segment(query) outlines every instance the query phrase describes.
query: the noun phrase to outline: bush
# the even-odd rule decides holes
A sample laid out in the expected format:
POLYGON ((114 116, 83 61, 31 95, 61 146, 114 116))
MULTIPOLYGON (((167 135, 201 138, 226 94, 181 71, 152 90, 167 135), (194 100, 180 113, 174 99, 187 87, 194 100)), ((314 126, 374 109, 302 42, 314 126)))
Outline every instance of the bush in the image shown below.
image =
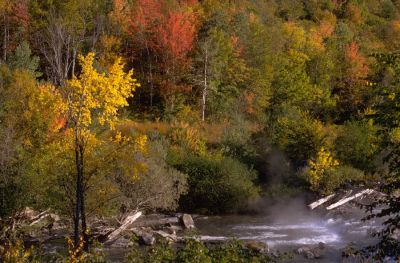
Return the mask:
POLYGON ((272 133, 271 136, 274 144, 278 146, 279 149, 285 152, 285 153, 296 166, 301 166, 312 157, 316 155, 319 149, 323 146, 325 135, 322 123, 312 118, 305 112, 293 107, 288 106, 282 110, 274 121, 270 128, 272 133))
POLYGON ((363 172, 359 170, 349 166, 340 166, 339 162, 327 151, 322 147, 315 159, 309 160, 308 165, 301 173, 301 175, 310 185, 310 189, 316 192, 323 194, 330 194, 336 189, 348 183, 353 182, 358 182, 364 180, 365 177, 363 172))
POLYGON ((135 243, 131 246, 126 258, 126 263, 206 263, 229 263, 234 262, 241 263, 245 263, 249 262, 258 263, 277 262, 278 259, 282 259, 286 256, 279 254, 277 258, 245 248, 244 244, 238 241, 232 240, 225 243, 208 248, 204 243, 193 238, 187 238, 183 247, 176 250, 172 249, 170 245, 165 241, 161 240, 153 248, 146 250, 139 248, 137 244, 135 243))
POLYGON ((339 167, 333 170, 329 175, 329 176, 324 177, 321 183, 321 190, 325 192, 326 193, 331 193, 336 189, 345 185, 348 183, 352 183, 361 182, 365 179, 365 175, 362 171, 352 167, 348 166, 339 166, 339 167))
POLYGON ((137 161, 142 162, 144 166, 143 170, 139 175, 138 180, 131 181, 128 177, 126 181, 123 177, 119 177, 114 181, 117 181, 120 190, 123 194, 126 201, 126 206, 132 209, 141 208, 153 210, 155 209, 170 210, 175 210, 178 206, 181 195, 187 193, 187 180, 186 175, 171 167, 166 163, 167 153, 167 145, 161 141, 150 141, 148 147, 148 154, 137 156, 137 161))
POLYGON ((175 167, 188 175, 189 191, 187 195, 182 197, 181 204, 183 209, 191 211, 214 213, 219 213, 234 212, 245 208, 249 200, 258 196, 259 189, 252 183, 257 177, 256 172, 245 165, 234 159, 225 157, 188 155, 182 153, 177 159, 175 155, 175 167))
POLYGON ((371 169, 373 165, 372 161, 378 149, 377 145, 378 145, 377 133, 376 129, 372 124, 365 122, 347 122, 342 128, 340 133, 335 142, 335 146, 337 155, 339 159, 346 164, 353 166, 359 169, 366 170, 371 169))

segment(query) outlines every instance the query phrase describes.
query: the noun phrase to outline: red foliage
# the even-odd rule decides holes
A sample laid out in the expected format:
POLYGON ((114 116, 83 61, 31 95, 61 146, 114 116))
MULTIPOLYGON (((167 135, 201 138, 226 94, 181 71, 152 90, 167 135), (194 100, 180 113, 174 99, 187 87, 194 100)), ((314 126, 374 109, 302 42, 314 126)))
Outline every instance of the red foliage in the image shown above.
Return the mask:
POLYGON ((12 12, 10 16, 11 20, 20 25, 27 27, 29 23, 29 15, 27 3, 23 2, 17 2, 12 4, 12 12))
POLYGON ((345 59, 348 64, 348 66, 346 74, 349 81, 353 83, 357 82, 362 79, 364 79, 368 76, 369 70, 366 59, 359 51, 359 47, 357 43, 355 42, 351 42, 345 49, 345 59))
POLYGON ((185 11, 170 11, 167 16, 163 19, 162 23, 158 24, 156 31, 158 45, 157 48, 160 53, 165 52, 164 56, 167 60, 165 62, 171 61, 172 63, 176 63, 184 65, 188 63, 188 59, 187 54, 192 50, 196 31, 196 17, 194 13, 185 11))

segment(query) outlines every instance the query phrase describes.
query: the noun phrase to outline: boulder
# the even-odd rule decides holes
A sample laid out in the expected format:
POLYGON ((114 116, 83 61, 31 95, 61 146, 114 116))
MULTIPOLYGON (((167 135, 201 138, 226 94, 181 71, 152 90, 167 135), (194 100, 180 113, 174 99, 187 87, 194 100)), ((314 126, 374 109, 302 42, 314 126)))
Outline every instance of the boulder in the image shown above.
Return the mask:
POLYGON ((170 242, 176 242, 178 241, 178 237, 174 234, 169 234, 163 231, 159 230, 160 231, 154 231, 154 234, 169 241, 170 242))
POLYGON ((311 251, 311 248, 307 246, 303 246, 299 248, 296 250, 296 253, 300 255, 304 255, 307 251, 311 251))
POLYGON ((314 259, 315 257, 314 253, 312 251, 308 250, 303 253, 303 254, 305 258, 310 259, 314 259))
POLYGON ((398 241, 400 241, 400 229, 398 228, 397 228, 391 233, 390 237, 395 240, 398 241))
POLYGON ((154 245, 156 240, 152 233, 142 232, 143 233, 139 235, 139 244, 147 246, 152 246, 154 245))
POLYGON ((318 243, 318 247, 320 250, 324 250, 326 245, 324 244, 326 243, 320 242, 318 243))
POLYGON ((186 229, 191 229, 195 228, 194 222, 192 217, 190 216, 192 215, 187 214, 183 214, 181 218, 183 224, 186 229))
POLYGON ((317 259, 321 258, 321 250, 325 248, 325 247, 324 243, 320 242, 317 247, 305 246, 303 246, 297 249, 296 252, 297 254, 302 255, 307 259, 317 259))
POLYGON ((245 243, 245 247, 250 250, 260 253, 268 253, 269 251, 269 249, 266 243, 258 241, 249 241, 245 243))

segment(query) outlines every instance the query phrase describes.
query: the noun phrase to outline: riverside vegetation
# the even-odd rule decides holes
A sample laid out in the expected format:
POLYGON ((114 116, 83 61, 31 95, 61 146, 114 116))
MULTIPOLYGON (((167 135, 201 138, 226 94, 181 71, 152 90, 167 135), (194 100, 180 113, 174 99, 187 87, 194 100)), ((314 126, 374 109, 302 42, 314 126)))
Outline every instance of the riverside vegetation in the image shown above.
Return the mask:
MULTIPOLYGON (((376 258, 399 257, 398 240, 394 237, 399 225, 399 164, 400 118, 399 112, 400 64, 400 1, 393 0, 233 0, 0 0, 0 218, 7 222, 28 206, 40 211, 49 210, 66 219, 70 228, 71 262, 100 262, 97 251, 91 246, 90 225, 93 218, 112 217, 133 211, 160 212, 180 211, 207 214, 247 212, 262 198, 274 198, 274 193, 310 192, 315 195, 326 195, 348 185, 367 185, 385 192, 386 196, 367 207, 371 217, 387 217, 378 246, 360 252, 376 258), (376 213, 374 208, 382 205, 388 208, 376 213), (284 156, 275 164, 277 155, 284 156)), ((237 243, 228 243, 210 250, 200 242, 190 240, 178 251, 165 247, 164 243, 150 251, 146 260, 143 251, 133 249, 128 256, 130 262, 265 262, 272 259, 261 253, 254 254, 237 243)), ((18 234, 2 231, 0 238, 0 256, 4 262, 43 262, 35 248, 25 247, 18 234)), ((2 224, 5 229, 14 229, 14 225, 2 224)))

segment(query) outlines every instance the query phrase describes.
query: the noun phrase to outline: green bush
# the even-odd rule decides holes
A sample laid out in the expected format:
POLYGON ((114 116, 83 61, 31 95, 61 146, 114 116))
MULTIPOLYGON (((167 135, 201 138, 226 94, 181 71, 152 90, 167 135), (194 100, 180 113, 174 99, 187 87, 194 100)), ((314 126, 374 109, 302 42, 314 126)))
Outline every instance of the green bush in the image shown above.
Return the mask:
POLYGON ((277 260, 286 257, 280 253, 278 257, 274 257, 246 248, 242 242, 234 240, 231 240, 225 243, 208 248, 204 243, 193 238, 188 238, 182 248, 174 249, 165 241, 159 240, 155 246, 149 249, 142 249, 135 243, 131 246, 126 258, 126 263, 235 263, 245 263, 249 262, 258 263, 277 262, 277 260))
POLYGON ((310 157, 315 156, 318 151, 323 145, 325 137, 324 127, 323 127, 322 123, 314 119, 306 113, 295 107, 286 106, 272 122, 270 126, 270 129, 272 141, 279 149, 283 151, 296 166, 302 166, 310 157))
MULTIPOLYGON (((318 184, 314 189, 322 194, 331 194, 337 189, 344 186, 348 183, 355 183, 364 181, 366 177, 362 171, 352 167, 348 166, 339 166, 327 172, 324 176, 322 176, 318 184)), ((301 171, 300 176, 307 181, 310 176, 308 167, 301 171)))
POLYGON ((373 166, 373 160, 376 153, 378 149, 378 145, 377 130, 372 124, 365 122, 346 122, 342 128, 335 142, 336 155, 342 163, 353 166, 359 169, 366 170, 370 170, 373 166))
POLYGON ((258 196, 259 189, 253 183, 257 176, 256 172, 245 165, 234 159, 226 157, 220 157, 207 155, 203 156, 188 155, 182 152, 179 157, 174 157, 175 164, 172 164, 179 170, 188 175, 189 190, 187 195, 182 197, 181 202, 182 208, 189 211, 193 211, 209 213, 221 213, 234 212, 245 208, 249 200, 258 196))

